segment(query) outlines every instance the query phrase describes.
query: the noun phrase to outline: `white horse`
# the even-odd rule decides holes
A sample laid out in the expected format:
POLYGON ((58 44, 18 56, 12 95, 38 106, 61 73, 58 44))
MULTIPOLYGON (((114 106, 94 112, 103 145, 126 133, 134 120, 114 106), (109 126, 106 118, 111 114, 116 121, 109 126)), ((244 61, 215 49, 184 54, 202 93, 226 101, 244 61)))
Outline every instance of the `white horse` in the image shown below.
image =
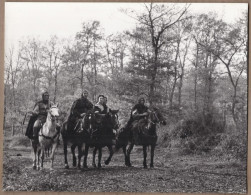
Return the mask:
POLYGON ((53 169, 53 164, 55 152, 56 149, 58 144, 58 140, 60 135, 60 133, 56 128, 56 120, 59 115, 59 110, 57 105, 52 105, 49 111, 48 112, 46 121, 39 132, 39 136, 38 143, 32 141, 33 151, 34 149, 33 169, 40 169, 40 156, 41 158, 41 168, 43 168, 43 163, 46 149, 52 148, 51 150, 51 154, 50 158, 51 162, 51 167, 49 168, 53 169), (37 167, 36 164, 36 160, 37 162, 37 167))

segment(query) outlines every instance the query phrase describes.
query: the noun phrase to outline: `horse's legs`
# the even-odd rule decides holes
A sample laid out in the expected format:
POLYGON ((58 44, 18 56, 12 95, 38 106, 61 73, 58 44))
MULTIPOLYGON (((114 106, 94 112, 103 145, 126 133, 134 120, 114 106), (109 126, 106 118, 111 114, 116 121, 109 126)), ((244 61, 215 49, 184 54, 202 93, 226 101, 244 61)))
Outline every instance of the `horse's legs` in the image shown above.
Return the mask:
POLYGON ((51 159, 51 169, 53 169, 53 165, 55 153, 57 146, 57 141, 56 139, 56 144, 55 142, 52 146, 52 151, 50 159, 51 159))
MULTIPOLYGON (((44 148, 43 148, 40 150, 39 150, 38 154, 39 152, 38 156, 38 160, 39 160, 39 156, 41 153, 41 169, 43 169, 44 156, 45 154, 44 148)), ((39 165, 39 162, 38 163, 39 165)), ((38 168, 39 170, 39 167, 38 168)))
POLYGON ((41 169, 40 168, 40 158, 41 150, 39 149, 37 149, 37 170, 41 169))
POLYGON ((89 146, 87 143, 85 146, 85 153, 84 157, 83 168, 88 168, 87 164, 87 160, 88 154, 89 146))
POLYGON ((73 159, 73 167, 76 167, 76 160, 75 149, 77 145, 73 144, 71 147, 71 151, 73 159))
POLYGON ((78 161, 77 165, 79 169, 81 168, 81 164, 82 150, 82 145, 80 145, 82 144, 78 145, 78 161))
POLYGON ((132 166, 130 160, 130 154, 134 146, 134 145, 132 142, 129 146, 129 148, 127 150, 127 155, 126 166, 132 167, 130 166, 132 166))
POLYGON ((96 157, 97 147, 94 147, 93 154, 93 159, 92 164, 94 168, 96 168, 95 157, 96 157))
POLYGON ((98 150, 99 151, 98 158, 98 168, 101 168, 101 164, 102 152, 102 147, 99 147, 98 150))
POLYGON ((144 168, 147 168, 146 158, 147 156, 147 148, 144 144, 143 149, 143 153, 144 159, 143 164, 144 168))
POLYGON ((126 150, 126 146, 124 146, 122 147, 123 151, 125 160, 125 164, 127 167, 127 161, 126 150))
POLYGON ((105 162, 106 166, 107 165, 109 164, 114 153, 113 150, 112 145, 109 145, 107 146, 109 150, 109 154, 110 153, 108 158, 105 162))
POLYGON ((34 151, 33 160, 33 168, 34 170, 38 167, 36 167, 37 161, 37 144, 33 142, 32 141, 33 153, 34 151))
POLYGON ((154 161, 153 163, 154 155, 155 145, 151 145, 151 160, 150 167, 153 168, 154 166, 154 161))
POLYGON ((68 169, 69 169, 69 167, 67 157, 67 142, 64 138, 63 140, 64 148, 64 154, 65 164, 65 168, 68 169))

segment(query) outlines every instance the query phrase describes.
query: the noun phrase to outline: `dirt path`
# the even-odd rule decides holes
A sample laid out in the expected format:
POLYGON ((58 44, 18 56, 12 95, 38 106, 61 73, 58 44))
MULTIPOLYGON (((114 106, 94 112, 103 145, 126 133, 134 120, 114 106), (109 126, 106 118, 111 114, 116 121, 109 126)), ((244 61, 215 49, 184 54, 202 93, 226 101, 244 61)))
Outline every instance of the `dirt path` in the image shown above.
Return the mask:
MULTIPOLYGON (((155 158, 155 168, 143 169, 143 163, 142 152, 140 148, 134 150, 131 157, 132 163, 134 167, 129 168, 124 166, 124 158, 121 152, 115 154, 111 162, 108 166, 103 165, 101 170, 95 169, 91 167, 91 163, 92 155, 89 153, 88 160, 89 169, 82 171, 71 167, 71 154, 69 153, 70 170, 63 169, 64 165, 62 148, 58 149, 55 161, 55 168, 52 172, 48 169, 49 165, 48 159, 45 163, 45 169, 38 171, 32 169, 32 162, 30 149, 21 148, 23 149, 9 149, 5 151, 4 168, 4 180, 3 189, 8 191, 16 190, 21 191, 60 191, 103 192, 116 192, 120 191, 127 192, 199 192, 246 193, 246 167, 240 164, 231 162, 223 162, 218 159, 207 156, 179 156, 176 152, 157 148, 155 158)), ((108 154, 104 148, 103 161, 107 158, 108 154)))

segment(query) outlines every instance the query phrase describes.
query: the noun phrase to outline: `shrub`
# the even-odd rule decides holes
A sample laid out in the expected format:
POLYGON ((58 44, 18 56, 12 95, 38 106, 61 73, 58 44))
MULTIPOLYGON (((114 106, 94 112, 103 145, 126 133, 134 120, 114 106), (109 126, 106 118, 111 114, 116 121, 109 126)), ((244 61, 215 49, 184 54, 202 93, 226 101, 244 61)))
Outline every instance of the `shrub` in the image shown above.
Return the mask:
POLYGON ((10 148, 21 147, 30 147, 31 143, 30 145, 30 140, 26 137, 22 135, 20 136, 14 136, 12 137, 10 142, 9 145, 10 148))

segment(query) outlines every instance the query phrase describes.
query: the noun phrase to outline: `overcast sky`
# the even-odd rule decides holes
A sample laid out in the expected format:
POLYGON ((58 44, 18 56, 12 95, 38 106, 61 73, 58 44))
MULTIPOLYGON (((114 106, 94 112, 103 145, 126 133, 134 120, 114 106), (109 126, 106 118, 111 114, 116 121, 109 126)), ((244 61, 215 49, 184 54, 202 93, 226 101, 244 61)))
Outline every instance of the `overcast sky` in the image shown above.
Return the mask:
MULTIPOLYGON (((30 3, 24 2, 20 3, 14 2, 9 2, 5 4, 5 43, 6 49, 13 45, 17 45, 18 41, 28 36, 33 36, 38 37, 42 40, 46 40, 52 35, 56 35, 60 38, 67 38, 74 37, 76 33, 81 30, 81 23, 90 20, 99 20, 104 30, 106 35, 118 32, 122 32, 124 30, 133 28, 135 25, 135 21, 120 11, 120 8, 132 8, 140 11, 143 8, 142 3, 30 3)), ((242 12, 248 9, 248 3, 192 3, 189 10, 194 13, 207 13, 210 11, 215 11, 219 16, 221 18, 227 22, 233 22, 240 17, 242 12)))

